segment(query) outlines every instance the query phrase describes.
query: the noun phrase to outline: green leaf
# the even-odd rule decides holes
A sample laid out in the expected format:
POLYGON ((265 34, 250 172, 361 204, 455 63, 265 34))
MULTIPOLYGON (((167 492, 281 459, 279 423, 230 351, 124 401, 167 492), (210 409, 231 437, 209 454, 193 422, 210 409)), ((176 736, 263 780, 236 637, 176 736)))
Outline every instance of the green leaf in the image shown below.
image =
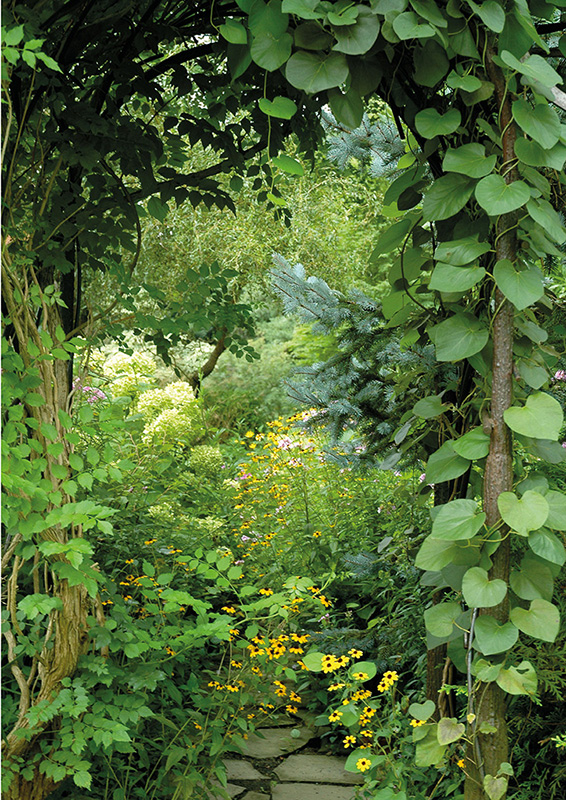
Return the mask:
POLYGON ((497 684, 506 692, 513 695, 519 695, 524 694, 532 696, 536 695, 538 681, 535 669, 528 661, 523 661, 516 667, 511 666, 509 669, 501 669, 499 675, 496 680, 497 684))
POLYGON ((19 26, 11 28, 7 30, 3 30, 2 46, 7 46, 12 47, 16 46, 21 43, 24 37, 24 25, 19 25, 19 26))
POLYGON ((43 594, 29 594, 17 602, 17 608, 29 619, 34 619, 39 615, 46 615, 55 610, 63 610, 63 605, 61 599, 57 597, 53 597, 43 594))
POLYGON ((475 197, 482 208, 491 216, 496 216, 507 213, 517 209, 526 204, 531 196, 530 190, 527 184, 520 180, 514 181, 508 184, 501 175, 492 174, 480 180, 475 189, 475 197))
POLYGON ((437 739, 440 744, 447 745, 452 743, 460 739, 464 735, 466 728, 465 724, 458 722, 456 718, 448 717, 444 717, 438 722, 437 731, 437 739))
POLYGON ((560 617, 558 609, 555 605, 540 598, 536 598, 531 601, 529 611, 519 607, 513 608, 510 613, 511 620, 520 631, 534 638, 549 642, 554 642, 558 634, 560 625, 560 617))
POLYGON ((512 570, 510 576, 510 587, 517 596, 525 600, 543 599, 548 600, 552 599, 553 589, 553 577, 549 567, 541 561, 533 559, 527 555, 522 560, 520 570, 512 570))
POLYGON ((492 172, 497 159, 496 155, 486 156, 484 146, 478 143, 471 143, 460 146, 456 149, 449 148, 444 158, 443 167, 445 171, 452 172, 461 173, 473 178, 481 178, 492 172))
POLYGON ((504 29, 506 17, 504 8, 495 0, 486 0, 480 5, 476 4, 473 0, 467 0, 468 4, 472 9, 481 19, 488 29, 500 34, 504 29))
POLYGON ((363 117, 364 110, 361 98, 352 88, 343 94, 339 89, 330 89, 328 95, 331 109, 333 114, 337 120, 351 129, 354 130, 360 125, 363 117))
POLYGON ((415 115, 415 124, 418 132, 425 138, 430 139, 442 135, 448 135, 455 132, 461 124, 461 114, 457 109, 453 108, 441 115, 435 108, 426 108, 415 115))
POLYGON ((463 436, 453 442, 455 452, 467 459, 474 460, 483 458, 488 455, 490 444, 490 438, 480 426, 471 430, 463 436))
POLYGON ((404 240, 415 223, 415 220, 409 215, 390 226, 386 230, 380 237, 370 257, 370 263, 377 261, 379 255, 389 252, 402 244, 404 240))
POLYGON ((465 176, 451 173, 434 181, 434 182, 425 195, 422 208, 424 220, 428 221, 448 219, 458 213, 466 204, 474 191, 475 181, 465 176))
POLYGON ((545 495, 549 508, 549 514, 546 521, 546 525, 553 529, 562 531, 566 530, 566 495, 561 492, 551 490, 545 495))
POLYGON ((447 441, 434 453, 429 457, 426 468, 426 482, 433 484, 442 483, 457 477, 465 473, 471 463, 457 454, 454 450, 452 441, 447 441))
MULTIPOLYGON (((508 782, 507 778, 503 776, 494 777, 490 774, 486 774, 483 779, 483 785, 485 793, 490 800, 500 800, 506 794, 508 782)), ((502 12, 505 20, 505 15, 503 9, 494 2, 492 4, 497 6, 502 12)), ((490 0, 483 5, 488 5, 492 2, 490 0)))
POLYGON ((517 309, 521 310, 531 305, 543 296, 544 292, 543 276, 539 268, 533 265, 519 270, 509 259, 504 259, 497 262, 493 271, 493 276, 498 287, 517 309))
POLYGON ((273 159, 273 164, 288 174, 292 174, 300 176, 304 175, 304 169, 301 163, 295 159, 284 154, 281 154, 273 159))
POLYGON ((558 214, 550 204, 546 200, 540 199, 531 199, 527 204, 527 210, 531 216, 544 230, 546 234, 559 244, 563 244, 566 240, 566 230, 558 214))
POLYGON ((466 237, 466 238, 445 242, 438 244, 434 253, 435 260, 451 264, 453 266, 463 266, 475 261, 482 255, 490 251, 490 245, 485 242, 478 242, 476 237, 466 237))
MULTIPOLYGON (((413 75, 418 84, 432 88, 436 86, 446 74, 449 68, 449 61, 446 55, 445 49, 437 42, 431 39, 427 39, 414 47, 413 54, 414 69, 413 75)), ((436 10, 436 5, 431 4, 436 10)))
POLYGON ((433 635, 440 638, 448 637, 452 633, 454 621, 462 614, 462 610, 459 604, 455 602, 439 603, 425 610, 424 615, 426 629, 433 635))
POLYGON ((424 767, 438 764, 442 760, 447 746, 439 743, 437 736, 437 724, 425 726, 425 735, 416 743, 415 750, 415 764, 419 767, 424 767))
MULTIPOLYGON (((169 206, 165 203, 164 203, 157 197, 154 196, 149 198, 147 205, 148 212, 155 218, 161 222, 163 222, 169 212, 169 206)), ((81 411, 83 410, 81 407, 81 411)))
POLYGON ((528 396, 524 407, 511 406, 504 413, 505 423, 516 433, 536 439, 542 439, 557 440, 563 423, 563 413, 559 402, 548 394, 541 392, 535 392, 528 396))
POLYGON ((460 89, 469 93, 476 91, 482 87, 482 81, 473 75, 467 75, 461 76, 453 70, 447 77, 446 82, 449 87, 453 89, 460 89))
POLYGON ((397 36, 403 41, 407 40, 422 39, 434 36, 436 32, 435 28, 427 24, 422 24, 420 17, 413 12, 404 12, 393 18, 393 29, 397 36))
POLYGON ((262 97, 258 102, 260 110, 268 116, 270 116, 282 119, 291 119, 297 111, 297 106, 295 102, 289 98, 281 96, 277 96, 272 101, 262 97))
POLYGON ((549 380, 549 374, 547 369, 532 361, 532 360, 521 359, 517 361, 517 368, 521 376, 528 386, 538 390, 549 380))
POLYGON ((466 292, 476 284, 483 279, 486 273, 484 268, 480 267, 457 267, 441 262, 436 265, 433 271, 429 285, 429 289, 447 293, 460 292, 466 292))
POLYGON ((476 621, 474 630, 475 634, 474 645, 483 655, 489 655, 503 652, 511 649, 518 639, 518 629, 510 622, 501 625, 492 617, 488 615, 480 615, 476 621))
POLYGON ((451 564, 459 550, 458 545, 451 541, 436 540, 429 536, 425 539, 419 550, 415 559, 415 565, 420 569, 430 571, 440 571, 449 564, 451 564))
POLYGON ((514 117, 520 128, 545 149, 549 149, 555 146, 559 140, 561 135, 560 119, 554 110, 545 102, 533 107, 524 99, 520 98, 513 102, 512 108, 514 117))
POLYGON ((498 579, 490 580, 487 572, 483 569, 479 567, 473 567, 465 573, 462 582, 462 592, 467 605, 473 608, 483 608, 495 606, 502 602, 507 592, 507 584, 502 580, 498 579))
MULTIPOLYGON (((532 551, 541 558, 561 566, 566 562, 566 552, 562 543, 555 534, 543 528, 530 534, 528 543, 532 551)), ((566 521, 566 514, 561 518, 566 521)))
POLYGON ((426 419, 433 418, 438 416, 446 411, 448 407, 446 404, 443 404, 442 399, 440 395, 432 395, 419 400, 413 408, 413 413, 417 416, 426 419))
POLYGON ((472 674, 481 681, 486 683, 495 681, 501 669, 502 664, 493 664, 484 659, 480 658, 474 661, 472 665, 472 674))
POLYGON ((322 671, 322 662, 323 654, 318 652, 310 653, 304 656, 303 656, 302 660, 305 665, 309 671, 316 672, 322 671))
POLYGON ((439 361, 457 361, 471 356, 483 349, 489 338, 489 330, 475 317, 469 313, 460 312, 429 329, 429 335, 436 348, 436 356, 439 361))
POLYGON ((518 59, 511 53, 507 50, 503 49, 500 54, 500 57, 505 64, 518 72, 543 85, 549 87, 553 87, 563 82, 561 77, 553 68, 547 60, 539 55, 530 55, 522 61, 518 59))
POLYGON ((432 700, 428 700, 421 704, 417 703, 413 703, 409 706, 408 713, 414 718, 420 721, 425 721, 433 715, 436 709, 435 703, 432 700))
POLYGON ((300 51, 293 54, 287 63, 285 72, 287 80, 295 87, 311 94, 343 84, 348 76, 348 66, 344 55, 339 53, 319 54, 300 51))
POLYGON ((351 678, 353 677, 354 673, 363 673, 369 676, 363 679, 364 681, 372 678, 376 676, 377 670, 377 665, 373 662, 362 661, 352 664, 350 668, 348 673, 351 678))
POLYGON ((516 156, 525 164, 536 167, 547 167, 560 171, 562 170, 566 161, 566 145, 559 142, 553 147, 545 150, 538 142, 520 136, 516 141, 514 147, 516 156))
POLYGON ((247 32, 244 26, 240 23, 233 19, 227 19, 225 24, 224 24, 219 27, 219 31, 223 38, 229 42, 235 44, 239 44, 243 45, 247 44, 247 32))
POLYGON ((325 50, 332 44, 334 40, 331 34, 322 28, 315 22, 307 22, 298 26, 294 32, 294 41, 297 48, 301 49, 318 51, 319 50, 325 50))
POLYGON ((379 33, 380 25, 378 18, 371 9, 364 6, 359 5, 355 7, 358 11, 357 17, 353 25, 337 25, 333 23, 333 31, 338 43, 334 45, 333 50, 350 55, 360 55, 369 51, 375 42, 379 33))
POLYGON ((468 540, 474 537, 484 524, 486 515, 478 509, 478 505, 474 500, 466 499, 457 499, 439 507, 433 522, 431 538, 451 541, 468 540))
POLYGON ((271 31, 266 31, 253 36, 250 52, 252 59, 258 66, 268 71, 273 71, 279 68, 288 60, 291 53, 293 41, 291 35, 285 32, 275 36, 271 31))
POLYGON ((549 506, 544 496, 533 490, 527 490, 520 499, 513 492, 504 492, 499 495, 497 501, 500 514, 509 527, 522 536, 527 536, 530 531, 536 530, 544 525, 549 512, 549 506))

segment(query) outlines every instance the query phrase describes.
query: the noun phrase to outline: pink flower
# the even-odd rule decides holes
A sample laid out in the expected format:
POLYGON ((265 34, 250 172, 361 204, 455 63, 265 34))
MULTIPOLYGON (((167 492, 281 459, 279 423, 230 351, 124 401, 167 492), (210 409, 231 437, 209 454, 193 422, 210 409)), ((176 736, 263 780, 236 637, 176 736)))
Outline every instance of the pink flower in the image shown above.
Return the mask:
POLYGON ((558 370, 555 374, 553 378, 556 381, 566 381, 566 370, 558 370))

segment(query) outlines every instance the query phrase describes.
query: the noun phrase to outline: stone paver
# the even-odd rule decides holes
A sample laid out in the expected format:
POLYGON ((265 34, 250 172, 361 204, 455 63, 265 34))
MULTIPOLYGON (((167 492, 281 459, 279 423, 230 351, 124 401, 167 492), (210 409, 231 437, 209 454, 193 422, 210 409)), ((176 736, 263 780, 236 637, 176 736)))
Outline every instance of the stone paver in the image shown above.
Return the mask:
POLYGON ((254 791, 250 791, 240 799, 243 800, 269 800, 270 795, 254 791))
POLYGON ((317 785, 310 783, 285 783, 276 785, 272 794, 272 800, 354 800, 354 787, 339 786, 333 785, 317 785))
POLYGON ((249 762, 237 759, 224 759, 223 762, 226 768, 227 777, 229 781, 235 781, 260 780, 268 777, 253 767, 249 762))
POLYGON ((290 756, 274 770, 280 781, 297 781, 334 784, 358 784, 364 781, 363 775, 344 771, 345 760, 335 756, 313 755, 305 755, 299 754, 290 756))
MULTIPOLYGON (((229 795, 232 798, 236 797, 246 790, 246 787, 240 786, 234 784, 228 783, 225 790, 229 795)), ((223 798, 224 795, 214 792, 214 787, 223 788, 219 786, 221 785, 216 783, 210 786, 211 791, 208 794, 209 800, 217 800, 217 798, 223 798)))
POLYGON ((261 738, 256 735, 250 736, 249 740, 246 742, 244 754, 254 758, 274 758, 297 750, 304 746, 313 736, 312 731, 304 727, 299 727, 295 728, 269 728, 261 729, 261 733, 266 738, 261 738), (293 731, 298 731, 299 734, 296 738, 291 735, 293 731))

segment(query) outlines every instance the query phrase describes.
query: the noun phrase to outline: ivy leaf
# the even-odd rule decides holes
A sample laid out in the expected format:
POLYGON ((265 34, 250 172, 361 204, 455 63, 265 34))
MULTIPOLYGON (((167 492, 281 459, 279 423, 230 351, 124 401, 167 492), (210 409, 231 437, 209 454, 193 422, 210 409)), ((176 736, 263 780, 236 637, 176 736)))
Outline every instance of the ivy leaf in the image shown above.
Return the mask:
POLYGON ((373 251, 370 256, 370 263, 377 261, 378 256, 382 254, 387 253, 401 245, 407 235, 416 221, 409 215, 388 227, 380 237, 373 251))
POLYGON ((566 240, 566 229, 556 211, 546 200, 540 199, 531 199, 527 204, 527 209, 532 218, 544 229, 545 233, 550 236, 559 244, 563 244, 566 240))
POLYGON ((304 175, 304 169, 301 163, 295 159, 285 154, 281 154, 273 159, 273 164, 286 173, 300 176, 304 175))
POLYGON ((543 275, 539 268, 533 265, 519 270, 509 259, 502 259, 496 263, 493 272, 493 276, 498 287, 517 309, 521 310, 531 305, 542 297, 544 293, 543 275))
POLYGON ((444 603, 439 603, 425 610, 424 615, 426 629, 433 635, 442 638, 448 637, 452 632, 454 621, 463 613, 459 603, 453 602, 446 602, 444 603))
MULTIPOLYGON (((490 800, 500 800, 505 794, 507 790, 508 781, 506 777, 500 776, 495 777, 490 774, 486 774, 483 779, 483 786, 485 793, 490 800)), ((483 5, 489 5, 490 0, 489 1, 483 5)), ((497 3, 493 2, 493 5, 498 5, 497 3)), ((498 7, 503 11, 499 5, 498 7)))
POLYGON ((316 672, 322 671, 322 662, 323 654, 318 652, 313 652, 315 653, 310 653, 303 657, 302 661, 309 671, 316 672))
POLYGON ((449 148, 443 160, 443 166, 445 171, 461 173, 473 178, 481 178, 491 173, 495 165, 497 159, 496 155, 486 156, 484 146, 478 143, 470 143, 461 146, 455 149, 449 148))
POLYGON ((320 13, 313 11, 319 5, 319 0, 283 0, 282 5, 282 11, 290 14, 294 14, 303 19, 316 19, 322 16, 320 13))
MULTIPOLYGON (((428 571, 440 571, 453 562, 457 558, 461 562, 464 552, 464 548, 460 546, 456 542, 439 540, 434 539, 429 535, 424 541, 419 550, 415 559, 415 565, 420 569, 428 571)), ((478 557, 477 551, 467 546, 465 553, 471 556, 477 561, 478 557)))
POLYGON ((549 506, 549 514, 545 523, 551 528, 562 531, 566 530, 566 495, 557 491, 551 490, 546 493, 545 497, 549 506))
POLYGON ((501 669, 502 664, 493 664, 485 659, 479 658, 474 661, 472 665, 472 674, 481 681, 486 683, 495 681, 501 669))
POLYGON ((233 19, 227 19, 225 24, 224 24, 219 27, 219 31, 223 38, 230 43, 243 45, 247 44, 247 32, 244 26, 240 23, 233 19))
POLYGON ((446 82, 449 87, 453 89, 460 89, 466 92, 470 93, 481 89, 482 81, 474 75, 467 75, 461 76, 453 70, 447 77, 446 82))
POLYGON ((490 438, 480 426, 471 430, 463 436, 453 442, 454 450, 461 456, 470 460, 474 460, 483 458, 488 455, 490 444, 490 438))
POLYGON ((253 36, 250 52, 252 59, 258 66, 269 71, 274 71, 283 65, 288 59, 291 53, 293 41, 291 35, 285 32, 277 36, 270 31, 266 31, 253 36))
POLYGON ((527 661, 522 661, 519 665, 505 669, 501 669, 496 682, 503 690, 512 695, 519 695, 524 694, 532 696, 536 694, 538 682, 536 672, 533 666, 527 661))
POLYGON ((342 24, 337 24, 330 20, 330 13, 328 17, 333 27, 332 29, 338 43, 334 45, 333 50, 350 55, 360 55, 369 51, 375 42, 379 33, 380 25, 378 18, 371 9, 365 6, 358 5, 352 9, 358 12, 353 24, 346 25, 342 24))
POLYGON ((432 37, 436 34, 436 30, 431 26, 426 24, 422 24, 419 16, 413 12, 403 12, 395 17, 393 21, 393 30, 402 41, 432 37))
POLYGON ((415 415, 425 419, 434 418, 445 412, 449 406, 443 403, 440 395, 431 395, 418 401, 413 408, 413 412, 415 415))
MULTIPOLYGON (((294 40, 296 48, 307 50, 324 50, 328 48, 333 41, 332 35, 315 22, 307 22, 298 26, 294 32, 294 40)), ((283 6, 285 10, 285 3, 283 6)))
POLYGON ((507 651, 515 644, 518 638, 518 629, 510 622, 499 625, 497 621, 492 617, 488 615, 482 615, 477 618, 474 630, 475 634, 474 643, 476 648, 484 655, 491 655, 507 651))
POLYGON ((495 606, 502 602, 507 592, 507 584, 502 580, 498 579, 490 580, 487 571, 479 567, 473 567, 464 574, 462 582, 462 590, 464 598, 468 606, 472 608, 482 608, 495 606))
POLYGON ((531 196, 530 190, 527 184, 520 180, 507 184, 501 175, 492 174, 480 180, 475 189, 475 197, 482 208, 491 216, 496 216, 510 212, 519 208, 527 203, 531 196))
MULTIPOLYGON (((436 86, 445 75, 449 68, 449 61, 446 55, 445 49, 437 42, 427 38, 425 41, 415 46, 413 54, 414 70, 413 74, 414 78, 418 84, 432 88, 436 86)), ((431 4, 436 10, 436 5, 431 4)))
POLYGON ((460 739, 465 734, 466 727, 463 723, 459 723, 456 718, 444 717, 438 722, 437 731, 437 738, 439 743, 445 745, 452 743, 460 739))
MULTIPOLYGON (((566 562, 566 552, 562 543, 555 534, 545 528, 543 528, 530 534, 528 541, 530 547, 533 552, 541 558, 561 566, 566 562)), ((566 513, 561 519, 566 521, 566 513)))
POLYGON ((429 289, 447 293, 454 292, 466 292, 476 284, 483 279, 486 273, 484 268, 480 267, 456 267, 445 263, 439 262, 433 271, 429 285, 429 289))
POLYGON ((458 213, 466 204, 474 191, 475 183, 472 179, 458 174, 451 173, 436 180, 428 190, 423 200, 423 218, 427 221, 448 219, 458 213))
MULTIPOLYGON (((437 725, 428 725, 423 728, 425 728, 425 735, 416 743, 415 752, 415 762, 416 766, 423 767, 435 765, 442 760, 447 746, 439 743, 437 736, 437 725)), ((416 731, 420 730, 417 727, 416 731)))
POLYGON ((548 503, 544 496, 533 490, 527 490, 520 499, 513 492, 502 492, 498 497, 497 501, 500 514, 508 526, 522 536, 528 536, 529 531, 536 530, 543 526, 548 516, 549 510, 548 503))
POLYGON ((554 398, 543 392, 535 392, 528 396, 524 407, 511 406, 504 413, 505 423, 515 432, 534 439, 542 439, 557 440, 563 423, 563 413, 559 402, 554 398))
POLYGON ((508 66, 531 79, 540 83, 544 86, 553 87, 564 82, 561 77, 544 58, 538 55, 529 55, 524 61, 520 61, 511 53, 507 50, 502 50, 500 56, 503 62, 508 66))
POLYGON ((544 599, 551 600, 553 592, 553 577, 549 567, 545 564, 526 555, 522 561, 520 570, 512 570, 510 576, 510 587, 517 596, 525 600, 544 599))
POLYGON ((437 261, 448 263, 454 266, 463 266, 475 261, 482 255, 490 251, 490 245, 485 242, 478 242, 477 237, 466 237, 466 238, 445 242, 438 244, 435 250, 434 256, 437 261))
POLYGON ((311 94, 343 84, 348 76, 348 66, 344 55, 339 53, 319 54, 300 51, 291 56, 286 65, 286 78, 295 87, 311 94))
POLYGON ((462 475, 470 467, 470 462, 457 454, 454 450, 452 441, 447 441, 434 453, 429 457, 426 468, 426 481, 431 484, 442 483, 462 475))
POLYGON ((413 703, 409 706, 408 713, 414 718, 420 721, 425 721, 431 717, 434 713, 436 708, 435 704, 432 700, 428 700, 423 703, 413 703))
POLYGON ((545 149, 549 149, 555 146, 561 137, 561 127, 559 118, 555 111, 546 103, 536 105, 533 107, 521 98, 514 101, 512 107, 514 117, 520 128, 545 149))
POLYGON ((489 29, 497 33, 501 33, 504 29, 506 20, 505 11, 501 5, 494 0, 486 0, 480 5, 476 4, 473 0, 467 0, 468 4, 472 9, 481 19, 489 29))
POLYGON ((436 356, 439 361, 457 361, 471 356, 481 351, 489 339, 489 332, 482 322, 468 312, 458 312, 453 316, 434 326, 429 331, 429 335, 436 348, 436 356))
POLYGON ((485 523, 486 514, 478 510, 478 505, 474 500, 466 499, 456 499, 440 507, 433 521, 431 538, 451 541, 468 540, 474 537, 485 523))
POLYGON ((418 132, 427 139, 431 139, 437 136, 444 135, 448 135, 455 132, 461 124, 461 115, 458 109, 453 108, 441 115, 435 108, 427 108, 417 113, 415 117, 415 124, 418 132))
POLYGON ((361 124, 364 111, 362 100, 358 93, 350 88, 346 93, 342 93, 339 88, 329 90, 328 95, 330 105, 332 112, 338 121, 345 125, 350 129, 354 130, 361 124))
POLYGON ((566 145, 559 142, 549 149, 545 149, 536 142, 524 137, 519 137, 515 143, 515 153, 518 159, 525 164, 536 167, 547 167, 560 171, 562 170, 566 161, 566 145))
POLYGON ((513 608, 510 613, 510 617, 515 626, 524 633, 534 638, 549 642, 554 642, 558 634, 560 625, 560 615, 557 607, 551 603, 541 598, 532 599, 529 610, 518 607, 513 608))
POLYGON ((260 110, 266 115, 282 119, 290 119, 297 111, 297 106, 294 101, 289 98, 281 96, 277 96, 272 101, 262 97, 258 102, 260 110))

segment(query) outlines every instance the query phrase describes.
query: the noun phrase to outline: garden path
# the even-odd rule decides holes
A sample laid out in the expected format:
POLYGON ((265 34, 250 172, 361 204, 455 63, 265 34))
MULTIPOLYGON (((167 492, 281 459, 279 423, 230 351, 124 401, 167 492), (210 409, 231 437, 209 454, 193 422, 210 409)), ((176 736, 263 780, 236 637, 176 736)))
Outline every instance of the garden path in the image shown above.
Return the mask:
MULTIPOLYGON (((248 740, 246 751, 241 758, 224 759, 228 780, 227 791, 231 797, 240 800, 354 800, 356 784, 363 783, 363 776, 344 771, 345 758, 318 752, 311 744, 314 737, 312 730, 306 726, 286 727, 261 728, 262 737, 255 735, 248 740)), ((216 796, 211 792, 211 800, 216 796)))

